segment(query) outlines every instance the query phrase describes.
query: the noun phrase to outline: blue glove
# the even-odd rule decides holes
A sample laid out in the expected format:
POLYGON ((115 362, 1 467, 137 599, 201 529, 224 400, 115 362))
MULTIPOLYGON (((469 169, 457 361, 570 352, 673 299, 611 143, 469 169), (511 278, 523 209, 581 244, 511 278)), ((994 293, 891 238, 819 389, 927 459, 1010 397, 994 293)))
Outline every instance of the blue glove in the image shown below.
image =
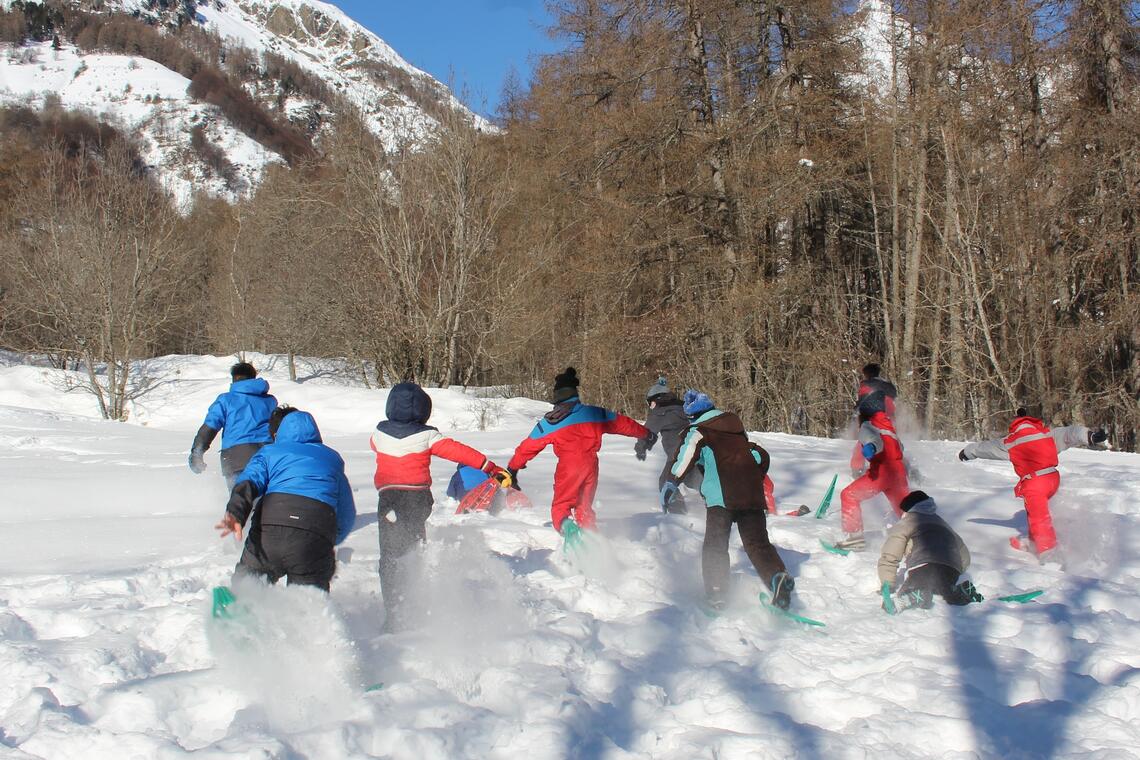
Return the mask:
POLYGON ((666 481, 662 487, 660 493, 660 498, 659 502, 663 512, 667 510, 668 505, 679 491, 677 484, 671 481, 666 481))
POLYGON ((875 447, 872 443, 863 444, 861 451, 863 458, 869 462, 875 455, 876 451, 875 447))

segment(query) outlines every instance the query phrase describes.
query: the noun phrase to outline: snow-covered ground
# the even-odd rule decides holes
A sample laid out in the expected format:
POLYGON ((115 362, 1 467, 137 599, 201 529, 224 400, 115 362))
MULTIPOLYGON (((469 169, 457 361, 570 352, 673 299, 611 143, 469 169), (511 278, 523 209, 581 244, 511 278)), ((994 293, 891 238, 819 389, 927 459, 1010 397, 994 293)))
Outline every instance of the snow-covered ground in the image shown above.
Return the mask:
MULTIPOLYGON (((603 543, 588 563, 569 562, 548 522, 553 457, 546 452, 522 473, 522 484, 538 506, 531 512, 456 517, 443 495, 451 465, 435 465, 437 507, 420 563, 432 615, 416 632, 381 636, 383 613, 375 570, 378 554, 368 435, 382 413, 386 396, 326 367, 302 364, 299 383, 288 382, 283 362, 258 358, 279 399, 313 412, 331 445, 345 455, 360 514, 329 596, 301 589, 238 590, 256 609, 246 642, 222 635, 209 620, 210 590, 228 581, 238 548, 212 531, 226 498, 213 450, 208 472, 196 477, 185 466, 190 440, 213 396, 224 389, 231 357, 169 357, 150 363, 162 383, 133 409, 130 424, 98 421, 91 397, 65 392, 59 371, 0 361, 0 758, 559 758, 1134 757, 1140 737, 1140 533, 1137 529, 1140 455, 1078 450, 1062 454, 1063 485, 1054 510, 1070 558, 1067 572, 1040 566, 1005 545, 1021 516, 1008 463, 957 462, 958 442, 912 442, 908 451, 945 515, 963 534, 974 556, 973 579, 984 593, 1045 587, 1047 594, 1028 605, 986 604, 886 616, 879 610, 874 550, 845 558, 823 553, 817 540, 838 533, 838 505, 826 519, 776 517, 769 532, 798 582, 792 608, 828 623, 817 632, 771 617, 753 601, 761 585, 733 538, 735 604, 728 614, 711 620, 699 611, 701 515, 663 516, 654 508, 659 451, 638 463, 628 439, 611 439, 603 449, 598 504, 603 543)), ((455 390, 433 390, 436 424, 503 463, 546 404, 522 399, 484 399, 455 390)), ((754 436, 771 451, 780 510, 818 502, 834 472, 845 473, 849 442, 760 433, 754 436)), ((867 508, 868 528, 882 531, 885 504, 867 508)))

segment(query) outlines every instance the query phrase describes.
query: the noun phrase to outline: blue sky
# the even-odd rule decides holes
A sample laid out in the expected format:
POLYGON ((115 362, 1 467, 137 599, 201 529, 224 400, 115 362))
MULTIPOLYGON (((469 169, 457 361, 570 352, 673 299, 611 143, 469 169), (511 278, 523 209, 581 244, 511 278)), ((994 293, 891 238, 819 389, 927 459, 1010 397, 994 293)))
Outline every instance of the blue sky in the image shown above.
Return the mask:
POLYGON ((503 83, 512 65, 524 84, 529 80, 534 55, 556 49, 556 43, 545 34, 550 19, 542 0, 364 0, 331 0, 357 21, 384 39, 405 59, 444 82, 452 84, 457 94, 474 110, 492 116, 499 102, 503 83))

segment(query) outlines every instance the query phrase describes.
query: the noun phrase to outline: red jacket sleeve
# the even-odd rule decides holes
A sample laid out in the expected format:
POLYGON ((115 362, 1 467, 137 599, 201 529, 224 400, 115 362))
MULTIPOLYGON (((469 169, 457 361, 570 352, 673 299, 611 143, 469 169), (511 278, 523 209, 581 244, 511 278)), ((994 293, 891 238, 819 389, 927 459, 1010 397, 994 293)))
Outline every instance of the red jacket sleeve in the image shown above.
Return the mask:
POLYGON ((508 464, 508 469, 517 470, 524 468, 527 463, 541 452, 549 444, 549 439, 546 435, 538 438, 533 438, 529 437, 525 439, 517 446, 513 456, 508 464))
POLYGON ((653 435, 648 428, 629 417, 618 413, 614 419, 603 423, 603 433, 615 434, 638 438, 645 438, 653 435))
POLYGON ((489 460, 481 453, 471 447, 449 438, 444 437, 433 443, 430 449, 432 455, 446 459, 460 464, 479 469, 483 468, 489 460))

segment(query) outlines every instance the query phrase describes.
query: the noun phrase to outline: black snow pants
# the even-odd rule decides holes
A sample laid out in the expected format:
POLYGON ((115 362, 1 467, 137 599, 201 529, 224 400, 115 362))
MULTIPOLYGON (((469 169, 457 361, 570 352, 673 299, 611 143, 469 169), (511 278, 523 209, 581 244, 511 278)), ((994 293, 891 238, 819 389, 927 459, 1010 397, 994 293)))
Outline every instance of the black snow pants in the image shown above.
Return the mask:
POLYGON ((245 468, 252 458, 266 443, 250 443, 237 445, 222 450, 220 454, 221 471, 226 481, 228 490, 232 490, 237 478, 245 468))
POLYGON ((335 559, 333 543, 325 537, 312 531, 280 525, 262 525, 259 520, 253 520, 242 555, 234 573, 235 578, 242 576, 257 576, 265 579, 270 583, 275 583, 282 577, 286 577, 288 585, 312 585, 329 592, 330 583, 335 571, 335 559))
POLYGON ((952 567, 936 563, 929 563, 915 568, 908 572, 905 580, 899 590, 900 595, 913 591, 920 591, 925 592, 925 599, 930 600, 934 594, 942 596, 947 603, 953 605, 968 605, 972 600, 968 594, 957 583, 960 573, 952 567))
POLYGON ((766 515, 764 510, 744 510, 732 511, 720 506, 706 508, 706 526, 702 554, 702 569, 706 593, 711 599, 723 598, 727 595, 730 563, 728 549, 731 526, 735 521, 746 553, 759 575, 769 588, 773 576, 779 572, 786 572, 785 565, 769 539, 766 527, 766 515))
POLYGON ((378 492, 379 570, 382 594, 386 612, 386 629, 399 630, 407 625, 407 602, 412 590, 408 587, 409 581, 399 560, 419 544, 426 542, 426 522, 432 511, 434 501, 430 490, 409 490, 391 489, 378 492))

